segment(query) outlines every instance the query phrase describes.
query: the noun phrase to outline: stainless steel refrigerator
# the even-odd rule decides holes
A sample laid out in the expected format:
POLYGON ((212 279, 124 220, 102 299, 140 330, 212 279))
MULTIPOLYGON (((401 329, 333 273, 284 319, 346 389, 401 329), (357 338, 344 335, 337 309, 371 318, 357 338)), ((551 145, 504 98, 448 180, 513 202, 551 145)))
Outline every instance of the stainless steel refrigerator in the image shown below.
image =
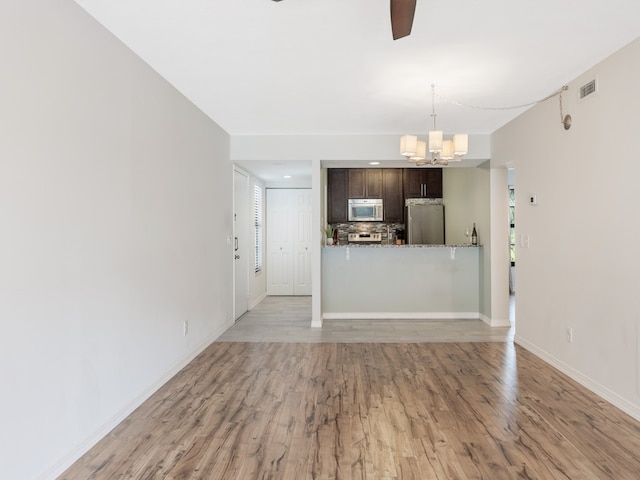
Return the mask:
POLYGON ((428 204, 407 200, 408 217, 407 226, 408 244, 445 244, 444 210, 444 205, 428 204))

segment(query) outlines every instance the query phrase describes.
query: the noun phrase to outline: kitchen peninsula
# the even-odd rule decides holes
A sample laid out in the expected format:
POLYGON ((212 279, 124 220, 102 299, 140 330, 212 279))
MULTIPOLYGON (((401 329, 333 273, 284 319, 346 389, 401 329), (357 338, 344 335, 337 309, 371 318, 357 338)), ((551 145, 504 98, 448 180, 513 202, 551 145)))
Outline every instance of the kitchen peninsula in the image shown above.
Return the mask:
POLYGON ((481 319, 481 290, 480 271, 482 247, 463 245, 359 245, 348 244, 324 247, 322 256, 323 318, 329 319, 481 319))
POLYGON ((464 169, 447 170, 446 179, 442 168, 404 168, 344 169, 327 169, 326 222, 331 225, 337 245, 322 248, 322 310, 324 319, 487 319, 485 283, 484 248, 462 243, 470 240, 469 227, 482 216, 477 208, 481 183, 473 183, 478 176, 464 169), (382 205, 382 216, 374 207, 382 205), (360 202, 363 208, 353 207, 360 202))

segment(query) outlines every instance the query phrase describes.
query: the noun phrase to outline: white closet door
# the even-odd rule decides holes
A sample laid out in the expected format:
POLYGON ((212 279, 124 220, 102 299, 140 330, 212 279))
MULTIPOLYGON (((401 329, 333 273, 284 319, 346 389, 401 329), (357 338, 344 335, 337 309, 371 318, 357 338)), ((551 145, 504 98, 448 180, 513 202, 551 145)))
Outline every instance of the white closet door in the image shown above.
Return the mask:
POLYGON ((273 189, 267 189, 267 249, 268 253, 267 264, 267 295, 293 295, 294 291, 293 282, 293 256, 294 251, 292 243, 292 218, 290 214, 289 197, 289 190, 273 189))
POLYGON ((295 219, 294 232, 294 250, 295 254, 294 269, 294 295, 311 295, 311 249, 312 245, 311 240, 311 190, 292 190, 292 200, 290 204, 293 208, 293 216, 295 219))
POLYGON ((267 233, 267 295, 311 295, 311 189, 267 189, 266 221, 267 233))

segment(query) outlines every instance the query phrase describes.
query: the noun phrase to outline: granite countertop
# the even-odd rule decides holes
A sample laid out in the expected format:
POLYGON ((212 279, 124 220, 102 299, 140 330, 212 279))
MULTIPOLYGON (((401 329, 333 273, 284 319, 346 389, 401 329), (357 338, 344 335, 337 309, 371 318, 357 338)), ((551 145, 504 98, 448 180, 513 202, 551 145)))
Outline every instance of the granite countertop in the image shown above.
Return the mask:
POLYGON ((402 245, 373 243, 347 243, 349 244, 329 245, 324 246, 327 248, 343 248, 347 247, 352 248, 478 248, 483 246, 481 245, 459 244, 444 245, 428 244, 416 244, 412 245, 406 244, 402 245))

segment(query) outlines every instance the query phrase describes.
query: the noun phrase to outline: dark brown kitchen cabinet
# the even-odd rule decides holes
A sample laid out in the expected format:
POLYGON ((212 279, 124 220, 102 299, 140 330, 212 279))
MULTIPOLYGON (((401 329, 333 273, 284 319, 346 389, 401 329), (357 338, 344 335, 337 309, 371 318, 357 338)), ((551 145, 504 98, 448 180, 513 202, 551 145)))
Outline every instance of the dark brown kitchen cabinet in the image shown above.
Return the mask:
POLYGON ((382 169, 375 169, 354 168, 349 169, 348 180, 348 198, 382 198, 382 169))
POLYGON ((442 198, 443 193, 442 176, 442 168, 408 168, 404 170, 404 194, 405 198, 442 198))
POLYGON ((348 195, 348 175, 349 169, 328 169, 327 172, 327 223, 344 223, 348 221, 348 205, 347 207, 348 195))
POLYGON ((403 183, 403 168, 386 168, 382 170, 382 194, 384 214, 384 221, 390 223, 404 223, 404 206, 403 183))

